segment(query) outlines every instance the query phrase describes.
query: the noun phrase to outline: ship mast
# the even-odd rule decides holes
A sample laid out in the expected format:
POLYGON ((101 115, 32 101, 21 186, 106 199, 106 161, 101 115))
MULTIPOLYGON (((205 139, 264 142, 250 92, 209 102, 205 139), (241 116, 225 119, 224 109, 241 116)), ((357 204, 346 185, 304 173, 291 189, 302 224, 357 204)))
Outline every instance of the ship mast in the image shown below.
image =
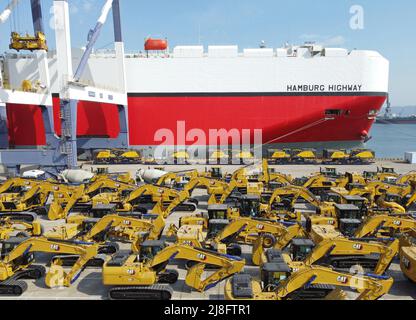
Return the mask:
POLYGON ((392 118, 392 114, 391 105, 390 98, 388 95, 387 102, 387 106, 384 116, 386 118, 392 118))

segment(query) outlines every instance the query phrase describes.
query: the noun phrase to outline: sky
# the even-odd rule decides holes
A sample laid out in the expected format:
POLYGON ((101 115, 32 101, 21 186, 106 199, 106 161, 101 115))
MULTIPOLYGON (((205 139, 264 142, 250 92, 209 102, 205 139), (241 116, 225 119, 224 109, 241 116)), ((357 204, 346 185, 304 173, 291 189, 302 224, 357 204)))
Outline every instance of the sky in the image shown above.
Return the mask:
MULTIPOLYGON (((269 47, 280 47, 286 43, 301 44, 308 40, 327 45, 325 46, 377 50, 391 62, 390 87, 391 103, 396 106, 416 105, 416 18, 416 1, 412 0, 335 0, 303 0, 291 1, 269 0, 155 0, 151 1, 133 0, 120 0, 122 13, 122 25, 126 51, 135 52, 142 50, 145 37, 150 36, 168 38, 170 46, 199 44, 208 45, 234 44, 242 48, 257 47, 263 39, 269 47), (356 22, 355 28, 351 28, 351 22, 356 22)), ((70 10, 72 42, 74 47, 85 46, 88 32, 95 24, 105 0, 69 0, 70 10)), ((0 52, 7 50, 11 30, 15 28, 20 32, 32 32, 31 14, 29 0, 22 0, 12 19, 0 26, 0 52)), ((54 47, 54 35, 50 25, 52 0, 42 0, 45 27, 49 46, 54 47)), ((110 17, 95 48, 110 48, 113 40, 112 21, 110 17)), ((0 0, 1 11, 10 0, 0 0)))

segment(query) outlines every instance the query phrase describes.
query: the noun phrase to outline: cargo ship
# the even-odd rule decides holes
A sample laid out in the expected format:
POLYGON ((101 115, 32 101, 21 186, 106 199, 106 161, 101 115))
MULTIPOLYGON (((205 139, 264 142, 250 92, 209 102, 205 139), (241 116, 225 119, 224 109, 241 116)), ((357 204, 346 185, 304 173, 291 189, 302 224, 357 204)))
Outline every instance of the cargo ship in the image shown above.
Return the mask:
POLYGON ((385 112, 382 116, 377 117, 376 123, 381 124, 416 124, 416 115, 404 116, 400 116, 393 114, 390 102, 388 100, 387 105, 385 112))
MULTIPOLYGON (((287 45, 277 49, 265 47, 239 50, 238 46, 177 46, 170 50, 167 41, 146 41, 146 50, 126 55, 126 62, 130 143, 133 148, 144 149, 161 145, 159 130, 170 130, 174 135, 173 145, 212 144, 211 140, 195 142, 192 133, 195 129, 209 137, 212 130, 238 131, 248 130, 252 136, 257 129, 262 131, 262 143, 270 148, 290 147, 337 148, 352 148, 362 146, 369 138, 369 132, 387 98, 389 81, 389 62, 377 51, 328 48, 308 43, 297 46, 287 45)), ((45 134, 40 111, 36 106, 13 105, 7 108, 10 145, 17 148, 45 145, 45 134)), ((116 137, 120 129, 117 120, 117 106, 80 101, 78 107, 78 137, 116 137)), ((36 83, 40 77, 34 54, 5 53, 2 58, 4 74, 3 78, 9 88, 20 88, 24 79, 36 83)), ((115 55, 113 51, 95 51, 89 58, 88 66, 82 80, 98 87, 112 88, 117 86, 115 55)), ((57 56, 51 50, 48 54, 56 133, 60 135, 59 118, 59 93, 56 68, 57 56)), ((82 54, 82 49, 73 49, 74 66, 82 54)), ((233 141, 229 138, 215 142, 221 145, 231 145, 233 141)))

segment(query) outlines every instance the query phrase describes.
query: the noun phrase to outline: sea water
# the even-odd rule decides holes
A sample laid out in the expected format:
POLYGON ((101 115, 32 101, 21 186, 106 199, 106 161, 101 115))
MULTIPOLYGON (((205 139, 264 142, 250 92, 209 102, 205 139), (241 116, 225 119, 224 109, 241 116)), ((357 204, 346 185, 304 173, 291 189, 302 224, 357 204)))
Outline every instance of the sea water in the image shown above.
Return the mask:
POLYGON ((416 124, 374 124, 371 133, 372 138, 366 145, 366 147, 375 151, 378 158, 403 158, 405 152, 416 152, 416 124))

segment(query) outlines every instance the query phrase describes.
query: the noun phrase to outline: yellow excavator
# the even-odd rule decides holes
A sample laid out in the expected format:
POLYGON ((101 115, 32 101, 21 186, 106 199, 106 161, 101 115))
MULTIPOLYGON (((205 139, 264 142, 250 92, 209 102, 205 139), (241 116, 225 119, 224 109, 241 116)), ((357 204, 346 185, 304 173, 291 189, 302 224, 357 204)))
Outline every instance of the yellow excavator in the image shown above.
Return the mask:
POLYGON ((100 246, 96 244, 75 242, 50 240, 43 237, 33 237, 28 239, 22 238, 11 238, 3 242, 1 255, 2 259, 0 262, 0 294, 5 295, 20 296, 27 288, 27 284, 19 280, 24 279, 41 279, 45 273, 45 268, 33 265, 34 259, 34 253, 38 252, 65 255, 54 257, 52 265, 45 279, 45 284, 51 288, 57 286, 69 286, 74 283, 82 271, 91 261, 93 265, 102 265, 103 260, 95 257, 100 254, 100 246), (76 261, 69 273, 65 273, 60 265, 61 261, 70 258, 72 261, 74 257, 69 255, 76 255, 76 261))
POLYGON ((276 234, 270 233, 263 233, 259 235, 253 244, 252 251, 252 263, 257 266, 261 265, 265 261, 267 260, 266 253, 266 249, 284 250, 295 238, 304 238, 306 235, 304 230, 299 223, 296 223, 281 229, 276 234))
POLYGON ((280 149, 276 150, 269 150, 268 162, 271 164, 286 164, 290 162, 291 154, 290 156, 290 151, 285 149, 279 150, 280 149))
MULTIPOLYGON (((307 266, 318 264, 319 265, 330 266, 338 269, 349 270, 355 266, 359 266, 364 269, 378 275, 384 274, 390 266, 393 260, 399 252, 399 245, 400 241, 397 239, 392 239, 388 245, 374 241, 362 241, 343 238, 328 239, 316 244, 309 239, 302 239, 298 238, 293 240, 290 246, 290 251, 281 253, 283 258, 293 271, 297 271, 307 266)), ((263 262, 273 262, 266 253, 267 260, 263 262)), ((279 256, 275 251, 273 257, 279 256)))
POLYGON ((178 228, 171 226, 167 236, 174 236, 179 244, 189 245, 200 248, 204 248, 216 251, 220 253, 236 256, 240 256, 242 252, 241 247, 237 244, 241 243, 246 244, 253 244, 261 235, 267 235, 270 237, 279 238, 286 234, 289 239, 288 232, 292 235, 304 235, 301 228, 298 224, 294 227, 290 226, 289 229, 283 224, 279 222, 263 219, 239 217, 230 221, 226 219, 210 219, 207 226, 203 223, 190 225, 186 224, 182 225, 178 228))
MULTIPOLYGON (((261 206, 261 211, 269 213, 278 212, 282 212, 288 214, 295 210, 295 205, 301 200, 309 204, 314 207, 319 215, 326 216, 333 216, 335 210, 333 206, 335 204, 320 201, 315 195, 306 188, 292 185, 276 189, 270 197, 267 204, 261 206)), ((299 219, 299 215, 295 218, 299 219)))
POLYGON ((375 161, 375 152, 371 150, 367 149, 356 149, 351 151, 349 155, 349 159, 350 163, 355 164, 369 164, 375 161))
POLYGON ((316 240, 321 237, 326 238, 333 238, 332 233, 336 233, 339 236, 353 237, 363 222, 365 216, 360 208, 352 204, 334 204, 335 214, 332 216, 323 216, 317 215, 307 217, 306 229, 312 239, 316 240))
POLYGON ((346 150, 345 150, 344 150, 325 149, 324 151, 323 149, 323 163, 330 164, 347 164, 349 161, 350 157, 346 150))
POLYGON ((47 200, 47 195, 34 192, 41 185, 49 182, 32 179, 13 178, 6 181, 0 188, 0 212, 36 211, 39 214, 45 214, 45 204, 47 200))
POLYGON ((140 163, 141 159, 140 155, 137 151, 131 150, 100 150, 95 156, 95 164, 136 164, 140 163))
POLYGON ((151 211, 156 214, 164 212, 166 207, 170 207, 174 201, 175 206, 174 210, 192 212, 197 209, 197 202, 190 197, 190 193, 186 190, 179 191, 164 187, 146 184, 139 187, 129 194, 120 205, 119 211, 133 211, 145 205, 151 205, 151 211))
POLYGON ((173 293, 169 284, 174 284, 178 279, 178 272, 165 269, 172 259, 178 260, 193 261, 197 263, 188 270, 185 280, 186 284, 200 292, 207 290, 227 278, 241 271, 245 265, 245 261, 236 257, 221 255, 212 251, 181 245, 174 245, 168 246, 162 241, 146 241, 141 246, 139 254, 128 254, 120 253, 115 255, 107 260, 103 267, 103 284, 109 288, 108 293, 110 299, 120 300, 167 300, 171 299, 173 293), (214 266, 217 268, 203 280, 202 276, 207 266, 214 266))
POLYGON ((411 218, 397 216, 391 215, 376 215, 367 218, 362 224, 356 232, 355 235, 356 238, 374 237, 379 237, 394 236, 398 234, 406 233, 412 230, 416 229, 416 220, 411 218))
POLYGON ((7 199, 3 199, 0 209, 1 211, 12 212, 30 211, 35 212, 40 215, 47 215, 52 220, 60 219, 63 214, 64 210, 63 208, 67 202, 69 202, 74 195, 83 193, 83 186, 72 186, 55 182, 47 181, 41 181, 17 178, 12 180, 2 187, 8 190, 20 190, 19 195, 12 196, 7 199), (47 202, 51 194, 53 199, 48 208, 47 202), (22 193, 22 187, 24 191, 22 193))
POLYGON ((306 163, 315 164, 317 160, 317 157, 316 150, 312 149, 292 149, 294 150, 290 150, 291 158, 291 162, 294 163, 306 163))
MULTIPOLYGON (((149 240, 159 240, 165 227, 165 219, 160 215, 154 217, 142 218, 138 218, 125 215, 111 214, 99 219, 91 218, 80 215, 69 217, 66 224, 58 226, 45 233, 45 237, 52 239, 67 240, 75 240, 87 242, 104 243, 109 239, 114 240, 132 242, 132 252, 138 252, 140 244, 144 239, 149 240)), ((113 253, 119 248, 115 247, 111 253, 113 253)))
POLYGON ((22 237, 41 236, 43 232, 43 228, 40 222, 37 218, 37 215, 33 213, 28 212, 26 213, 22 213, 16 214, 10 213, 0 213, 0 240, 2 241, 14 236, 18 237, 22 237))
MULTIPOLYGON (((393 278, 384 276, 366 275, 356 275, 339 272, 333 269, 319 266, 309 266, 302 270, 291 274, 289 268, 283 264, 274 263, 270 264, 264 264, 261 269, 261 281, 253 280, 251 276, 247 274, 242 274, 234 275, 231 279, 227 280, 225 287, 225 296, 226 300, 276 300, 333 299, 334 293, 333 292, 336 287, 341 287, 355 289, 359 294, 356 300, 376 300, 388 293, 393 284, 393 278)), ((345 298, 346 295, 339 292, 337 296, 345 298)))
POLYGON ((410 182, 415 182, 416 184, 416 171, 412 171, 408 173, 403 175, 399 176, 395 184, 402 185, 410 184, 410 182))
POLYGON ((366 171, 362 175, 369 181, 375 181, 388 182, 392 181, 396 182, 400 175, 396 173, 393 167, 387 166, 381 166, 383 167, 378 167, 376 172, 372 172, 366 171))
POLYGON ((415 241, 416 229, 414 229, 406 235, 405 233, 401 239, 401 246, 399 255, 400 257, 400 266, 403 273, 406 278, 415 283, 416 283, 416 243, 415 241))

